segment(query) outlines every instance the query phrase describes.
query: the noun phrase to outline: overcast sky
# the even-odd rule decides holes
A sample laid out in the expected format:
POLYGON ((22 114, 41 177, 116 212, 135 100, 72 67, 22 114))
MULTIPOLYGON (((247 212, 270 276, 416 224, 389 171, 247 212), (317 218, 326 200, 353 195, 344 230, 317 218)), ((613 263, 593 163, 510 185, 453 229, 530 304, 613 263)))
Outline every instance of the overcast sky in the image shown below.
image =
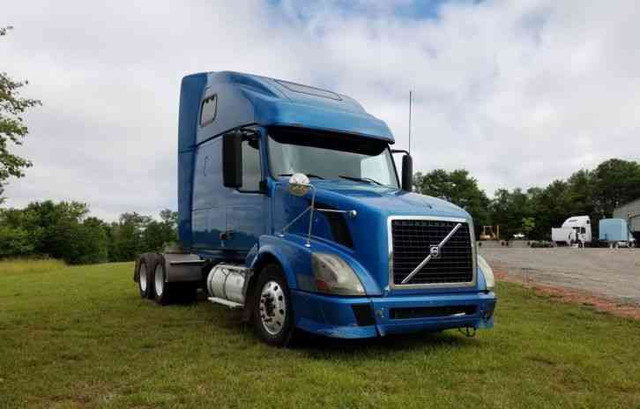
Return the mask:
POLYGON ((16 28, 0 41, 0 69, 16 79, 29 79, 26 95, 41 99, 44 105, 27 115, 30 133, 19 153, 35 162, 22 180, 12 180, 6 191, 8 206, 22 206, 33 200, 76 200, 88 203, 94 215, 110 219, 127 210, 150 214, 166 207, 176 209, 176 159, 179 82, 182 76, 191 72, 231 70, 260 74, 327 88, 355 97, 369 112, 385 120, 395 134, 398 148, 407 147, 408 90, 414 90, 413 142, 414 170, 424 172, 437 168, 468 168, 490 196, 496 188, 543 186, 554 179, 565 178, 578 168, 591 168, 610 157, 640 159, 640 3, 636 0, 607 2, 578 0, 450 1, 335 1, 273 0, 266 1, 166 0, 54 1, 4 1, 0 18, 0 26, 12 25, 16 28))

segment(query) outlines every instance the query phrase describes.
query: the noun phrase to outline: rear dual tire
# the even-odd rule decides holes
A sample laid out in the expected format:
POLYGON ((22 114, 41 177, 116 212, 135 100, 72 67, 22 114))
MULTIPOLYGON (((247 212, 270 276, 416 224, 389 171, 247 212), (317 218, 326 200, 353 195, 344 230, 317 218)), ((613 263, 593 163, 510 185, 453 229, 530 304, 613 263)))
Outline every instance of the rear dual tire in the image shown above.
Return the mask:
POLYGON ((164 306, 175 302, 180 303, 189 303, 194 302, 197 298, 197 292, 198 284, 193 282, 171 282, 167 281, 167 277, 166 266, 164 258, 161 254, 160 256, 154 272, 153 289, 153 297, 157 304, 164 306))
POLYGON ((187 282, 168 282, 165 266, 165 258, 160 254, 150 253, 146 253, 140 256, 137 267, 136 275, 139 293, 142 298, 151 299, 160 305, 168 305, 174 301, 191 302, 196 299, 197 283, 187 282))
POLYGON ((136 274, 139 293, 142 298, 151 299, 153 298, 152 282, 153 276, 153 272, 157 263, 157 257, 153 254, 143 254, 140 258, 137 264, 137 270, 136 274))
POLYGON ((156 264, 153 276, 153 297, 156 303, 163 306, 169 304, 171 300, 172 293, 173 287, 170 283, 166 281, 166 273, 164 264, 164 260, 162 260, 156 264))

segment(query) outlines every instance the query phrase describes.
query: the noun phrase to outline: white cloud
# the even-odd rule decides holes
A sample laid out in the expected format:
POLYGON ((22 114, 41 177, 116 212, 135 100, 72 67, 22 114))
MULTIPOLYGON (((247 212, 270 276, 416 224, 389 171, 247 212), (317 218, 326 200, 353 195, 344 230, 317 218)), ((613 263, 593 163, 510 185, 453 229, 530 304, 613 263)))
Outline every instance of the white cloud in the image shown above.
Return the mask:
POLYGON ((640 127, 640 71, 638 3, 630 0, 611 3, 574 1, 451 2, 442 5, 437 19, 411 19, 394 15, 391 0, 371 8, 372 2, 360 1, 347 13, 339 1, 309 2, 284 1, 278 7, 255 1, 208 2, 132 1, 91 2, 42 0, 9 3, 3 7, 3 15, 16 29, 0 41, 1 68, 15 78, 29 78, 28 94, 42 99, 45 104, 28 115, 31 133, 20 151, 36 165, 7 188, 8 205, 21 206, 32 200, 61 199, 87 201, 96 215, 109 218, 129 209, 151 214, 163 207, 176 207, 176 162, 178 91, 180 76, 195 71, 228 70, 252 72, 326 87, 355 97, 372 113, 389 122, 401 147, 406 147, 408 89, 414 89, 413 150, 416 170, 467 167, 490 193, 499 187, 542 185, 613 156, 637 160, 640 156, 640 138, 634 137, 640 127))

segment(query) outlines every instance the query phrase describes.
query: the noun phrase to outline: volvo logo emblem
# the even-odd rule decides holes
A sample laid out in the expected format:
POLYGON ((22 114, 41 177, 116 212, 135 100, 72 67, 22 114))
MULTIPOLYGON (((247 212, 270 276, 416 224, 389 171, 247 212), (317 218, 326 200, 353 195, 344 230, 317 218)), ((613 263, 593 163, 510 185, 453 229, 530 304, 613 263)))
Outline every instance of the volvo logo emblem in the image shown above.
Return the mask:
POLYGON ((430 253, 429 253, 431 257, 432 258, 436 259, 440 257, 440 247, 436 245, 437 246, 431 246, 430 249, 430 253))

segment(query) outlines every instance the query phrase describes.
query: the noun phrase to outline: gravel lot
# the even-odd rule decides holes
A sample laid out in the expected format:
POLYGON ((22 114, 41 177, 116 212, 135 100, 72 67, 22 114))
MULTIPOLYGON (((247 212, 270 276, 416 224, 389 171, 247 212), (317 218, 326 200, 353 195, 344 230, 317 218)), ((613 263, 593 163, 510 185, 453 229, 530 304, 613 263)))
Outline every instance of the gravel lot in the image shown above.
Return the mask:
POLYGON ((480 248, 480 253, 496 271, 504 272, 516 278, 554 286, 558 286, 587 291, 628 302, 640 303, 640 249, 622 249, 588 248, 584 249, 568 248, 535 249, 527 248, 486 248, 480 248))

